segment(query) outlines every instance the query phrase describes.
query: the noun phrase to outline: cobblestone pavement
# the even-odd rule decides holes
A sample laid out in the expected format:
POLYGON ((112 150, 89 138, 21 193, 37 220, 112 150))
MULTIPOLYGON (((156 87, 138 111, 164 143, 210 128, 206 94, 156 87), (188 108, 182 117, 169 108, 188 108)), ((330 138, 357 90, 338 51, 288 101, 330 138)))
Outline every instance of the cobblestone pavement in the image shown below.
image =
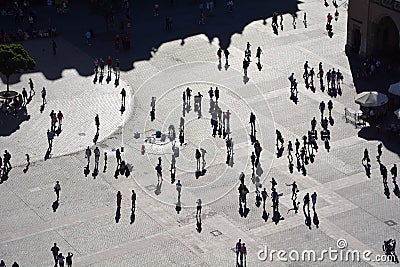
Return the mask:
MULTIPOLYGON (((247 266, 384 266, 377 262, 336 260, 289 262, 277 261, 276 253, 273 262, 259 260, 256 253, 267 245, 269 250, 310 250, 337 249, 337 240, 345 239, 349 250, 372 251, 372 257, 382 254, 382 241, 399 236, 399 200, 393 193, 393 184, 389 181, 390 199, 385 198, 378 164, 375 159, 377 141, 367 141, 358 137, 359 130, 344 121, 343 114, 345 106, 356 110, 352 78, 344 48, 346 33, 346 10, 340 6, 340 19, 334 23, 334 37, 329 39, 324 30, 326 13, 333 9, 323 9, 322 1, 308 0, 299 4, 297 28, 293 30, 291 14, 284 14, 284 30, 274 36, 269 18, 266 26, 261 19, 246 26, 242 34, 233 34, 230 47, 230 66, 219 68, 216 58, 218 40, 209 41, 203 34, 186 38, 182 47, 179 40, 164 43, 149 61, 134 62, 134 70, 121 73, 120 83, 116 89, 113 83, 93 84, 93 76, 83 77, 71 69, 65 70, 61 79, 47 81, 40 73, 24 74, 14 88, 26 87, 28 78, 32 77, 36 84, 48 88, 48 104, 41 114, 38 92, 27 108, 31 118, 10 135, 0 137, 0 150, 8 149, 13 155, 9 179, 0 184, 0 257, 8 263, 16 261, 22 266, 52 266, 51 246, 55 241, 63 253, 74 252, 74 266, 234 266, 236 257, 233 248, 240 237, 247 246, 247 266), (282 157, 276 158, 275 128, 280 129, 286 141, 302 137, 309 129, 312 116, 319 116, 318 102, 331 99, 326 92, 307 90, 301 78, 306 59, 315 68, 323 61, 325 71, 330 68, 340 69, 344 75, 343 94, 332 99, 334 124, 331 128, 330 152, 325 150, 320 140, 314 163, 307 165, 305 177, 295 169, 289 173, 286 149, 282 157), (276 224, 263 218, 262 207, 256 208, 249 158, 252 148, 249 138, 250 127, 248 119, 251 110, 257 115, 257 137, 262 144, 261 168, 256 172, 269 192, 271 178, 276 177, 278 191, 282 192, 280 210, 284 220, 276 224), (171 183, 169 169, 172 153, 172 142, 160 145, 143 142, 157 130, 166 132, 171 124, 178 130, 182 109, 182 92, 187 86, 203 95, 201 118, 195 114, 192 100, 192 110, 185 114, 185 141, 176 160, 176 180, 180 179, 183 186, 181 200, 177 199, 175 184, 171 183), (233 164, 227 166, 225 140, 211 136, 208 89, 217 86, 220 90, 220 108, 231 111, 231 128, 234 145, 233 164), (317 210, 320 228, 305 226, 303 212, 286 214, 292 206, 290 184, 295 179, 298 185, 300 202, 306 192, 318 192, 317 210), (51 159, 43 161, 47 147, 46 136, 50 109, 62 110, 65 116, 63 130, 56 138, 51 159), (98 145, 101 150, 99 173, 94 173, 93 158, 86 176, 84 147, 93 146, 94 114, 99 114, 101 123, 98 145), (242 61, 247 41, 251 42, 253 51, 260 45, 263 49, 261 72, 252 61, 246 81, 242 72, 242 61), (251 192, 248 197, 249 214, 245 217, 239 215, 237 190, 239 173, 246 173, 246 183, 251 192), (123 159, 134 167, 129 178, 122 175, 114 178, 116 168, 115 149, 124 147, 123 159), (196 179, 195 150, 198 146, 206 149, 206 174, 196 179), (299 83, 299 103, 291 102, 288 77, 294 71, 299 83), (369 148, 372 161, 371 178, 367 178, 361 160, 364 148, 369 148), (203 201, 201 233, 196 228, 196 201, 200 197, 203 201), (122 87, 128 89, 127 110, 120 115, 120 91, 122 87), (53 212, 55 197, 53 186, 57 179, 61 185, 59 207, 53 212), (158 183, 155 168, 160 156, 162 160, 164 181, 158 183), (135 213, 131 212, 130 194, 134 188, 138 196, 135 213), (123 195, 119 221, 115 201, 117 190, 123 195), (156 97, 156 120, 150 121, 151 97, 156 97), (32 162, 27 171, 24 161, 25 153, 32 155, 32 162), (306 11, 309 20, 306 28, 299 20, 306 11), (144 143, 147 151, 142 155, 140 150, 144 143), (104 151, 108 154, 107 164, 104 163, 104 151), (135 138, 134 132, 141 132, 140 138, 135 138), (182 210, 176 213, 177 204, 182 210)), ((64 58, 72 54, 91 65, 91 56, 61 38, 57 40, 64 51, 64 58)), ((399 160, 397 155, 384 148, 381 160, 389 168, 399 160)))

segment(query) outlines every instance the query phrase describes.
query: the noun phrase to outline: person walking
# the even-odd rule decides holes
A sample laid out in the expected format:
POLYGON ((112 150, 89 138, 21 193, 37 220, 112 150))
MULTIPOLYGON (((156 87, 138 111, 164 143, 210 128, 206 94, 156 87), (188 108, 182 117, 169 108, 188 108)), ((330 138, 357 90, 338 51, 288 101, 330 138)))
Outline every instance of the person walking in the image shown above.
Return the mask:
POLYGON ((295 181, 291 184, 286 184, 287 186, 291 186, 292 188, 292 195, 291 199, 293 200, 297 199, 297 194, 299 191, 298 187, 295 181))
POLYGON ((55 242, 54 245, 51 249, 51 251, 53 256, 54 262, 55 260, 55 265, 53 266, 57 267, 58 263, 58 253, 60 249, 59 248, 55 242))
POLYGON ((119 166, 121 163, 122 159, 120 149, 117 149, 116 151, 116 155, 117 165, 119 166))
POLYGON ((202 201, 203 200, 199 199, 196 201, 197 207, 196 216, 201 216, 202 205, 202 201))
POLYGON ((397 174, 397 166, 398 165, 394 164, 390 171, 392 176, 393 181, 396 182, 397 174))
POLYGON ((136 193, 133 189, 132 191, 131 202, 131 210, 134 211, 136 207, 136 193))
POLYGON ((307 194, 306 192, 306 194, 303 199, 303 207, 304 211, 307 206, 307 210, 309 210, 310 197, 308 192, 307 194))
POLYGON ((324 111, 325 109, 325 105, 324 101, 321 101, 319 107, 321 114, 321 121, 323 118, 324 111))
POLYGON ((257 48, 256 54, 256 58, 257 58, 259 63, 260 63, 261 53, 262 55, 262 50, 260 46, 257 48))
POLYGON ((59 109, 59 111, 57 115, 58 122, 59 124, 60 129, 61 127, 63 118, 64 118, 63 114, 59 109))
POLYGON ((199 149, 196 149, 195 156, 197 164, 197 171, 201 170, 200 169, 200 163, 201 153, 199 149))
POLYGON ((229 66, 229 64, 228 60, 230 52, 229 52, 227 48, 225 49, 224 50, 224 54, 226 61, 225 65, 228 66, 229 66))
POLYGON ((240 252, 240 260, 241 266, 246 266, 247 250, 246 245, 245 247, 245 243, 242 243, 241 249, 240 252))
POLYGON ((250 64, 248 60, 245 58, 243 60, 243 66, 244 74, 247 78, 247 71, 250 64))
POLYGON ((56 181, 56 183, 54 187, 54 190, 57 197, 57 202, 59 199, 59 194, 61 190, 61 185, 60 187, 59 181, 56 181))
POLYGON ((221 47, 219 47, 217 52, 217 56, 218 58, 219 64, 221 64, 222 52, 222 51, 221 47))
POLYGON ((220 95, 219 94, 219 90, 217 86, 214 92, 214 93, 216 99, 216 101, 217 103, 220 95))
POLYGON ((176 189, 178 193, 178 199, 180 199, 181 195, 182 185, 179 179, 178 182, 176 184, 176 189))
POLYGON ((44 86, 41 92, 42 100, 42 105, 45 106, 43 105, 47 104, 46 95, 47 93, 45 88, 44 86))
POLYGON ((262 192, 261 190, 261 194, 263 201, 263 209, 265 210, 266 201, 268 196, 266 189, 265 187, 262 192))
POLYGON ((117 194, 117 208, 121 208, 122 195, 120 191, 118 191, 117 194))
POLYGON ((12 168, 10 161, 11 159, 11 155, 6 149, 5 152, 3 156, 3 160, 4 170, 6 172, 12 168))
POLYGON ((97 114, 96 114, 95 119, 95 123, 97 130, 98 133, 100 125, 99 119, 99 115, 97 114))
POLYGON ((317 194, 315 191, 311 196, 312 205, 312 209, 315 210, 315 207, 317 199, 317 194))
POLYGON ((85 157, 87 160, 87 164, 89 167, 90 162, 90 158, 92 153, 90 147, 88 146, 85 151, 85 157))
POLYGON ((369 154, 367 148, 365 148, 364 153, 363 159, 362 160, 362 164, 365 160, 367 163, 367 165, 370 161, 369 154))
POLYGON ((66 258, 66 261, 67 267, 72 267, 72 258, 74 254, 70 252, 68 252, 68 254, 66 258))
POLYGON ((95 164, 95 165, 94 169, 97 170, 98 170, 99 161, 100 155, 100 151, 98 147, 97 146, 94 150, 95 164))
POLYGON ((61 252, 58 256, 58 263, 60 267, 64 267, 64 262, 65 258, 61 252))
POLYGON ((162 175, 162 166, 160 164, 156 164, 158 165, 155 167, 156 173, 157 171, 157 177, 159 181, 161 178, 161 182, 163 180, 162 175))
POLYGON ((251 111, 249 122, 251 126, 251 134, 254 135, 256 131, 255 129, 255 125, 256 117, 254 113, 252 112, 251 111))
POLYGON ((49 148, 53 148, 52 147, 54 136, 54 132, 49 130, 48 128, 47 132, 47 136, 49 148))
POLYGON ((241 240, 240 238, 236 244, 235 248, 236 252, 236 265, 239 266, 239 257, 241 250, 242 242, 241 244, 241 240))
POLYGON ((33 82, 31 78, 29 78, 29 82, 28 82, 30 89, 30 93, 29 91, 30 96, 31 96, 35 95, 34 86, 33 82))
POLYGON ((122 98, 121 100, 122 102, 123 107, 124 105, 125 107, 126 92, 124 88, 123 87, 120 93, 122 98))
POLYGON ((23 99, 23 103, 26 105, 28 101, 28 97, 27 92, 25 88, 23 88, 22 93, 21 92, 23 99))
POLYGON ((254 173, 255 165, 256 157, 254 153, 253 151, 251 157, 250 155, 252 167, 254 173))

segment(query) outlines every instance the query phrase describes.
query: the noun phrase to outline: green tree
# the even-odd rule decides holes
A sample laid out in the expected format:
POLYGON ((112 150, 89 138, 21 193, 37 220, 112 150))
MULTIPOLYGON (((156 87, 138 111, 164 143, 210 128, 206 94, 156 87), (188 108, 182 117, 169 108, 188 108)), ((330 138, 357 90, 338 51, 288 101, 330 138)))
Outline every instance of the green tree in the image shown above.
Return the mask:
POLYGON ((34 69, 36 65, 36 62, 20 44, 10 44, 8 45, 0 45, 0 72, 5 75, 7 83, 7 93, 9 90, 9 79, 12 74, 16 74, 21 72, 22 70, 25 71, 34 69))

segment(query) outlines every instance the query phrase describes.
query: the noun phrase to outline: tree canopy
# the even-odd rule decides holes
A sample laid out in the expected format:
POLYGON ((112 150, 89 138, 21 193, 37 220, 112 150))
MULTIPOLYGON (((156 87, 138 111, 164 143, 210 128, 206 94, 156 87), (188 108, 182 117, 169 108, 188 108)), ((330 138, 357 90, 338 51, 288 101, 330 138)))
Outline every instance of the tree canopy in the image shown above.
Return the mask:
POLYGON ((36 65, 36 62, 20 44, 10 44, 8 45, 0 44, 0 72, 6 76, 7 82, 7 91, 9 91, 9 78, 12 74, 16 74, 21 72, 22 70, 25 71, 34 69, 36 65))

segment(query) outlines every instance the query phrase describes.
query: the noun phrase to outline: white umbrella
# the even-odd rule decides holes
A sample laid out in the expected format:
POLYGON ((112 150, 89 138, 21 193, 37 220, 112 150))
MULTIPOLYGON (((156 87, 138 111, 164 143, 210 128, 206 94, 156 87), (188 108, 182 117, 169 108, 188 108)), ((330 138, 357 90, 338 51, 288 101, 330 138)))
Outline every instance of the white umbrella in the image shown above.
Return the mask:
POLYGON ((388 101, 388 97, 384 94, 374 91, 366 91, 368 92, 363 92, 355 96, 355 102, 360 105, 364 107, 374 107, 381 106, 387 103, 388 101))
POLYGON ((392 84, 390 86, 388 92, 395 95, 400 96, 400 82, 396 82, 398 83, 392 84))
POLYGON ((394 110, 394 114, 398 117, 396 118, 400 119, 400 108, 395 111, 394 110))

